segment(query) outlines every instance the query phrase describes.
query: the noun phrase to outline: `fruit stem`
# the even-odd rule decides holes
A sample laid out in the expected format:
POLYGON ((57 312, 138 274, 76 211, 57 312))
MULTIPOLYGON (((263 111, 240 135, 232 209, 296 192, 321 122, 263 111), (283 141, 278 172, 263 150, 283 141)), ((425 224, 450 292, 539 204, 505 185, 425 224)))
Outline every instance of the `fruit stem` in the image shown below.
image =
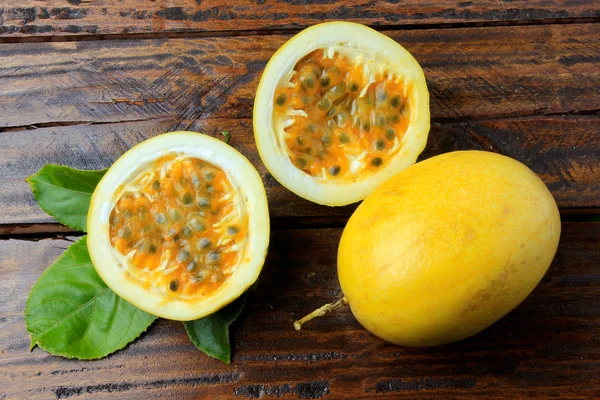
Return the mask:
POLYGON ((294 322, 294 326, 296 330, 300 330, 303 324, 312 320, 312 319, 326 315, 326 314, 342 307, 348 304, 348 302, 345 295, 334 302, 326 304, 300 319, 294 322))

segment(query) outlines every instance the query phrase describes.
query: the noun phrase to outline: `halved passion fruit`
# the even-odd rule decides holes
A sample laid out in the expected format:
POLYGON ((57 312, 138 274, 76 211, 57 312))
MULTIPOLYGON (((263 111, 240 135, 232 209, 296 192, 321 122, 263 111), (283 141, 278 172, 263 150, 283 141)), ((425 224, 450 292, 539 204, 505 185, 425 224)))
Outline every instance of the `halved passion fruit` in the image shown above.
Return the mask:
POLYGON ((128 151, 112 165, 94 191, 88 215, 88 249, 96 270, 109 287, 120 296, 145 311, 161 317, 177 320, 192 320, 211 314, 236 299, 256 281, 264 263, 269 239, 269 218, 266 196, 260 176, 247 159, 225 143, 206 135, 189 132, 175 132, 158 136, 137 145, 128 151))
POLYGON ((257 90, 253 114, 254 134, 261 158, 272 175, 283 185, 300 196, 317 203, 334 206, 352 203, 363 199, 382 183, 415 162, 425 145, 430 125, 428 90, 422 69, 410 53, 392 39, 363 25, 345 22, 331 22, 310 27, 292 38, 277 51, 266 66, 257 90))

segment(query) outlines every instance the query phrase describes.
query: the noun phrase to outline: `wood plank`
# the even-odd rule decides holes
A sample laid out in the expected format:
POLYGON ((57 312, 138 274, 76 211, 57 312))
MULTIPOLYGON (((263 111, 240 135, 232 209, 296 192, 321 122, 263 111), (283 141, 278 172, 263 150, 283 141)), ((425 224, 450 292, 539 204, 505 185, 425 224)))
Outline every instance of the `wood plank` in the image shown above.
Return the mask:
MULTIPOLYGON (((453 150, 475 149, 493 151, 508 155, 522 161, 540 175, 552 192, 560 207, 600 207, 600 116, 573 117, 525 117, 501 120, 435 123, 432 127, 427 147, 421 159, 453 150)), ((99 169, 107 167, 135 143, 168 130, 173 120, 166 119, 139 122, 42 128, 38 129, 0 133, 0 178, 4 184, 0 188, 0 224, 48 223, 54 221, 38 207, 24 179, 47 163, 61 164, 83 169, 99 169)), ((250 119, 221 119, 196 120, 195 128, 216 137, 221 137, 221 130, 227 128, 232 134, 231 144, 249 158, 262 177, 267 193, 271 216, 275 218, 296 217, 334 217, 349 216, 356 206, 332 208, 313 204, 295 195, 283 187, 270 175, 261 162, 255 147, 250 119)))
POLYGON ((477 23, 585 19, 597 19, 600 15, 597 5, 593 1, 539 0, 520 2, 487 0, 463 1, 442 0, 425 2, 416 0, 399 2, 392 0, 374 2, 363 0, 355 1, 297 0, 263 0, 259 1, 241 0, 232 3, 220 0, 199 1, 195 0, 164 0, 159 2, 139 0, 115 1, 67 0, 49 0, 42 3, 36 0, 23 0, 16 6, 7 4, 0 9, 0 34, 13 37, 102 35, 111 34, 191 32, 297 29, 313 24, 333 20, 347 20, 375 26, 406 25, 411 26, 452 23, 477 23))
POLYGON ((477 399, 540 398, 588 399, 600 397, 600 235, 600 223, 565 223, 557 256, 548 273, 529 298, 508 316, 475 337, 451 345, 427 349, 408 349, 387 344, 361 329, 347 308, 313 322, 300 332, 293 331, 292 321, 340 294, 335 270, 337 246, 341 229, 279 231, 273 236, 269 256, 257 290, 249 297, 247 307, 233 331, 233 358, 231 367, 205 357, 190 344, 180 323, 161 321, 128 348, 102 360, 86 362, 51 356, 39 349, 29 352, 29 337, 24 327, 23 312, 28 291, 41 273, 70 243, 66 240, 48 239, 35 242, 18 240, 0 241, 0 326, 0 398, 87 398, 95 395, 104 398, 255 398, 259 397, 344 398, 370 399, 397 396, 428 399, 469 398, 477 399))
MULTIPOLYGON (((10 44, 0 45, 0 128, 62 124, 133 121, 170 117, 178 120, 171 128, 189 128, 199 118, 251 118, 254 94, 265 63, 288 38, 288 34, 254 37, 245 37, 10 44)), ((600 85, 600 24, 563 25, 433 30, 391 31, 386 33, 407 48, 420 62, 425 72, 431 96, 432 120, 449 120, 597 111, 600 107, 600 96, 597 89, 600 85)))

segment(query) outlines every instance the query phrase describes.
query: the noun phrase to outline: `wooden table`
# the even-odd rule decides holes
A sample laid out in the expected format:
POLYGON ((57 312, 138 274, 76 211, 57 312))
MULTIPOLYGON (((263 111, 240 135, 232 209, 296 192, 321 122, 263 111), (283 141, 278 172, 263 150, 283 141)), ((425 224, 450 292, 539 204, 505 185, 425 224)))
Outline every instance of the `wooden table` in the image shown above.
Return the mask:
POLYGON ((18 4, 0 0, 0 372, 0 399, 31 398, 332 398, 420 398, 429 399, 600 398, 600 221, 600 158, 600 4, 596 1, 416 1, 236 1, 233 7, 220 0, 23 0, 18 4), (374 26, 403 45, 422 63, 430 90, 432 126, 428 145, 421 159, 457 149, 484 149, 519 158, 541 176, 556 198, 565 223, 557 257, 542 282, 521 306, 490 328, 472 338, 451 345, 425 349, 400 348, 383 342, 361 328, 347 308, 315 321, 299 332, 293 330, 292 321, 341 294, 336 275, 336 249, 343 225, 355 207, 326 208, 303 201, 279 185, 265 169, 256 152, 251 127, 253 96, 265 62, 287 38, 309 24, 341 18, 374 26), (264 178, 272 215, 272 237, 269 255, 257 291, 249 297, 246 309, 232 329, 233 360, 229 366, 205 356, 192 345, 180 323, 160 320, 132 345, 104 359, 90 362, 64 359, 36 349, 31 353, 22 315, 28 292, 41 273, 79 234, 59 225, 37 206, 24 179, 48 162, 93 170, 106 167, 135 143, 160 133, 180 129, 202 131, 218 137, 224 128, 232 133, 232 144, 251 160, 264 178))

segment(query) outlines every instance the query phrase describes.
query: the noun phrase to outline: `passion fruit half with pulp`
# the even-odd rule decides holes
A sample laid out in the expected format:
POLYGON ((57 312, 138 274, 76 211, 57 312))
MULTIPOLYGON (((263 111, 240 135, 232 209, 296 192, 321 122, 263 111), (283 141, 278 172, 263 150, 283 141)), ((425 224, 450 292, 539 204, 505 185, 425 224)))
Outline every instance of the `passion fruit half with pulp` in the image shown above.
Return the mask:
POLYGON ((158 136, 136 145, 117 160, 107 172, 94 191, 88 215, 88 249, 97 272, 111 289, 121 297, 145 311, 164 318, 178 320, 193 320, 213 313, 237 298, 256 281, 264 263, 269 241, 269 219, 266 195, 259 174, 245 157, 228 145, 207 135, 189 132, 175 132, 158 136))
POLYGON ((313 26, 299 33, 282 46, 273 56, 265 68, 256 93, 253 115, 254 134, 260 156, 270 173, 284 186, 299 196, 320 204, 335 206, 349 204, 363 199, 382 183, 415 162, 425 145, 430 125, 429 96, 423 71, 411 54, 391 38, 360 24, 345 22, 331 22, 313 26))

